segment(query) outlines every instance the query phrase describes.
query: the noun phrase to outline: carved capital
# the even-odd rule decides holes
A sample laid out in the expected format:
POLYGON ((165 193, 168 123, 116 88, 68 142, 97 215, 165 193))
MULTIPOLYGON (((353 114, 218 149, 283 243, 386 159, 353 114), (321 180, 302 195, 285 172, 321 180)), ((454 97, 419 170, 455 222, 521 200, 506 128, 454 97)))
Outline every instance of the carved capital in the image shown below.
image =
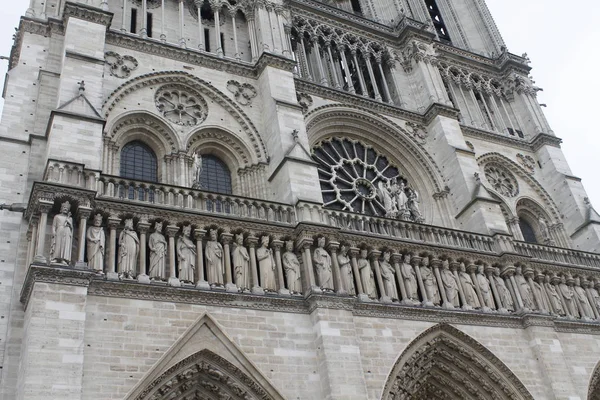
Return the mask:
POLYGON ((353 258, 357 258, 360 253, 360 249, 356 247, 350 247, 349 250, 349 252, 352 257, 353 258))
POLYGON ((77 211, 77 215, 80 220, 83 219, 87 219, 90 217, 92 210, 92 208, 91 207, 83 206, 79 206, 77 211))
POLYGON ((377 261, 380 259, 382 252, 378 250, 372 250, 369 254, 369 259, 373 261, 377 261))
POLYGON ((148 231, 150 227, 150 223, 146 221, 140 221, 137 226, 138 232, 141 234, 146 234, 148 231))
POLYGON ((271 241, 271 244, 272 248, 276 250, 276 251, 280 251, 284 244, 283 240, 275 239, 271 241))
POLYGON ((327 247, 327 251, 328 250, 332 253, 337 253, 338 250, 340 246, 340 242, 330 241, 327 247))
POLYGON ((195 229, 194 232, 194 236, 196 240, 202 240, 206 235, 206 230, 202 229, 195 229))
POLYGON ((117 229, 121 222, 121 219, 113 215, 112 215, 108 217, 108 225, 109 229, 113 230, 117 229))
POLYGON ((248 236, 246 240, 247 244, 249 248, 255 248, 257 244, 259 239, 255 236, 248 236))
POLYGON ((224 232, 224 233, 221 234, 220 238, 223 245, 229 245, 231 242, 233 238, 233 234, 224 232))
POLYGON ((51 210, 54 204, 54 202, 50 200, 44 199, 39 199, 38 202, 38 211, 41 213, 49 213, 51 210))
POLYGON ((168 225, 165 229, 165 233, 166 233, 168 237, 173 237, 178 233, 180 229, 178 226, 174 225, 168 225))

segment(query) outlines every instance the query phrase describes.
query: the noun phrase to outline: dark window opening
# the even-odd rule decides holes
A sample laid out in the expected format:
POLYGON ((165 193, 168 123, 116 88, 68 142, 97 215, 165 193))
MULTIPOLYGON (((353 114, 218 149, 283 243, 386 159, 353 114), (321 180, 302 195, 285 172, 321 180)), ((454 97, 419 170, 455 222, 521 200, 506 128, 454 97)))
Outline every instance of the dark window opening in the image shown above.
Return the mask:
POLYGON ((217 157, 210 155, 202 155, 202 169, 200 175, 200 179, 201 189, 204 190, 226 194, 232 194, 232 187, 230 171, 226 164, 217 157))
POLYGON ((204 45, 206 53, 211 51, 210 46, 210 38, 209 29, 204 28, 204 45))
POLYGON ((438 7, 435 0, 425 0, 426 5, 435 28, 441 41, 449 42, 450 44, 451 40, 438 7))
POLYGON ((520 130, 516 130, 517 135, 521 138, 524 138, 524 135, 522 131, 520 130))
POLYGON ((208 1, 209 0, 204 0, 204 1, 200 9, 200 13, 203 20, 210 21, 214 21, 214 13, 208 1))
POLYGON ((361 8, 360 1, 358 0, 350 0, 352 9, 354 13, 363 15, 362 14, 362 10, 361 8))
POLYGON ((222 33, 220 33, 220 44, 223 55, 225 55, 224 37, 224 34, 222 33))
POLYGON ((519 226, 521 230, 524 240, 525 241, 529 243, 538 243, 533 227, 526 221, 520 218, 519 221, 519 226))
POLYGON ((125 145, 121 150, 120 169, 120 176, 126 178, 153 182, 157 182, 157 159, 155 153, 148 146, 141 142, 137 141, 133 141, 125 145))
POLYGON ((512 136, 515 136, 515 132, 514 132, 513 128, 508 127, 507 129, 508 133, 512 136))
POLYGON ((136 8, 132 8, 131 11, 130 28, 130 32, 133 33, 137 33, 137 10, 136 8))
POLYGON ((146 17, 147 19, 147 24, 146 22, 147 28, 147 36, 151 38, 152 36, 153 22, 152 13, 150 13, 148 12, 146 17))

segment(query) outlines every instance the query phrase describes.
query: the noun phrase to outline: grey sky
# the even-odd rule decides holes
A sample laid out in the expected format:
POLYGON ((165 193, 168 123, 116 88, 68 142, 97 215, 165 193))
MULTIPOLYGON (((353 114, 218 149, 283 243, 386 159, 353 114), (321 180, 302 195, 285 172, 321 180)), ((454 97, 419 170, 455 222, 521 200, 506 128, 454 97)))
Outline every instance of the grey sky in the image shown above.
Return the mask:
MULTIPOLYGON (((565 140, 562 147, 574 175, 581 178, 591 200, 600 210, 600 138, 596 134, 594 115, 598 112, 595 104, 596 94, 600 93, 600 80, 596 72, 600 59, 599 53, 595 50, 600 42, 600 30, 595 24, 595 16, 600 15, 600 2, 596 0, 578 0, 573 2, 574 7, 566 7, 563 0, 486 0, 510 52, 517 54, 527 52, 532 61, 533 75, 537 85, 545 90, 538 95, 540 103, 548 104, 545 113, 556 135, 565 140)), ((11 6, 5 7, 0 15, 0 55, 9 55, 14 29, 18 24, 19 17, 26 12, 29 0, 2 0, 11 6)), ((0 64, 0 77, 6 70, 7 62, 3 60, 0 64)))

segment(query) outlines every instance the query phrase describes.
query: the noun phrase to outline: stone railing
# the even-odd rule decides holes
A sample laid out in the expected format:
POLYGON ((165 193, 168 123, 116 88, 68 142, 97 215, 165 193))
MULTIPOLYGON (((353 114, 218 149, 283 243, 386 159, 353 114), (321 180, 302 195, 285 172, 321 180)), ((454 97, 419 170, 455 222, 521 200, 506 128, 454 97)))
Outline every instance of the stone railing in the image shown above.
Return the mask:
POLYGON ((600 255, 576 250, 554 247, 517 241, 513 241, 514 250, 519 254, 524 255, 536 260, 553 262, 568 265, 576 265, 600 268, 600 255))

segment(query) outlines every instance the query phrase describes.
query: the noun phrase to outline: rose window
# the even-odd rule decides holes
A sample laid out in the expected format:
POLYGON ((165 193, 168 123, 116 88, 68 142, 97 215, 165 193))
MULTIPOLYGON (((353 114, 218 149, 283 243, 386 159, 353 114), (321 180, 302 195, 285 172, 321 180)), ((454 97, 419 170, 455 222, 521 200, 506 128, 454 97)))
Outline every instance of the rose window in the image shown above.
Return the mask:
POLYGON ((505 169, 495 164, 487 164, 484 169, 484 173, 487 180, 494 190, 506 197, 515 197, 519 193, 518 184, 514 175, 505 169))
POLYGON ((199 94, 192 91, 187 87, 182 85, 167 85, 158 89, 155 95, 155 102, 158 109, 167 120, 178 125, 187 126, 192 126, 197 125, 205 120, 207 116, 208 108, 206 101, 199 94))
POLYGON ((402 178, 397 167, 393 166, 386 157, 380 154, 372 148, 357 141, 344 138, 331 138, 318 143, 313 149, 313 159, 319 164, 318 169, 321 188, 325 207, 376 216, 389 217, 415 221, 422 221, 418 205, 418 195, 416 191, 406 186, 406 180, 402 178))

